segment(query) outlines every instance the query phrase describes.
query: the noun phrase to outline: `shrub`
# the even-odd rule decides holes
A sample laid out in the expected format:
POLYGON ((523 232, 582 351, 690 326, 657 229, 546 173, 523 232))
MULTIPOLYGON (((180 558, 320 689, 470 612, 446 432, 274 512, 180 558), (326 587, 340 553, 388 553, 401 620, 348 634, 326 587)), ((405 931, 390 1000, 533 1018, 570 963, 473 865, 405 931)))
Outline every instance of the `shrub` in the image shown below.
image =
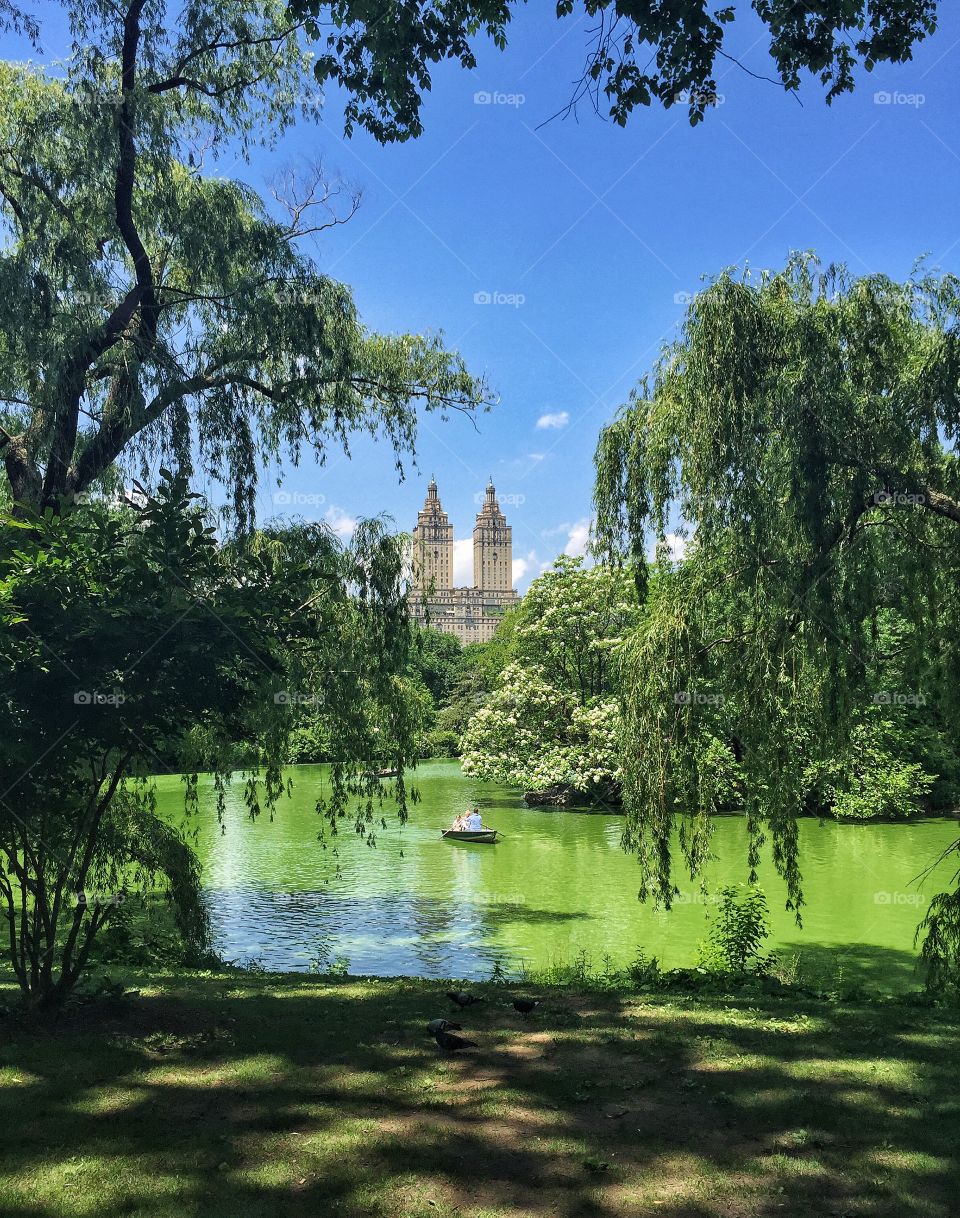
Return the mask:
POLYGON ((760 955, 761 949, 770 932, 767 899, 762 889, 755 886, 731 886, 720 889, 715 916, 711 919, 707 936, 698 946, 698 966, 712 972, 743 972, 766 973, 773 961, 760 955))

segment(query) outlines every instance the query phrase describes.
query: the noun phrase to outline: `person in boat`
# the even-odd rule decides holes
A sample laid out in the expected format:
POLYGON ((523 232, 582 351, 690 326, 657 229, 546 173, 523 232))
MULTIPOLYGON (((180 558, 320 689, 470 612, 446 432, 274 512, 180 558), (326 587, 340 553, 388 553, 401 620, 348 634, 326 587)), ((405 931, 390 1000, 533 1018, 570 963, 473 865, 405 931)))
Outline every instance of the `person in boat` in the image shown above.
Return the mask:
POLYGON ((467 820, 469 816, 469 813, 462 813, 457 815, 451 827, 451 831, 460 832, 465 831, 467 827, 467 820))
POLYGON ((474 807, 472 811, 466 818, 465 829, 475 832, 483 829, 481 813, 478 807, 474 807))

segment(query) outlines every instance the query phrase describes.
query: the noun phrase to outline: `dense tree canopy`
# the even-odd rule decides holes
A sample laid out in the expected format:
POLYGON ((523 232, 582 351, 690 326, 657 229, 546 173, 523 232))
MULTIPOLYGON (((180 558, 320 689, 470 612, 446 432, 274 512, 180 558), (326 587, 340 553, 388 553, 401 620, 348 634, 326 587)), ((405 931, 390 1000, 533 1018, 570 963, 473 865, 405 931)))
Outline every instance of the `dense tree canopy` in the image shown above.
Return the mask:
POLYGON ((348 218, 358 199, 319 166, 277 182, 271 206, 244 183, 218 175, 220 156, 270 141, 310 105, 309 58, 281 2, 192 2, 175 7, 149 0, 116 4, 68 3, 74 50, 59 76, 29 64, 0 64, 0 453, 14 499, 34 507, 57 505, 95 486, 115 462, 147 471, 159 456, 186 473, 198 461, 208 478, 227 484, 240 525, 251 518, 258 468, 267 457, 313 450, 322 460, 329 443, 345 445, 356 428, 386 436, 398 455, 414 447, 417 403, 429 409, 472 408, 483 398, 483 390, 436 336, 374 334, 362 326, 348 289, 317 271, 306 244, 326 227, 348 218))
MULTIPOLYGON (((750 825, 751 865, 766 834, 795 905, 801 901, 795 818, 809 788, 809 767, 843 756, 869 707, 926 706, 945 724, 955 725, 960 664, 960 615, 955 594, 960 570, 960 472, 956 452, 960 413, 960 283, 953 277, 922 273, 902 284, 877 275, 858 279, 799 256, 783 272, 751 278, 725 274, 693 300, 680 337, 600 440, 596 494, 599 541, 610 553, 639 559, 653 539, 662 543, 644 617, 624 649, 623 694, 628 841, 642 860, 645 889, 668 901, 672 891, 670 839, 676 811, 697 813, 684 838, 688 863, 697 872, 708 854, 710 814, 718 798, 713 763, 704 745, 719 723, 737 758, 750 825), (665 538, 684 524, 690 540, 684 562, 670 560, 665 538), (896 672, 894 686, 878 685, 878 677, 896 672)), ((648 569, 636 560, 633 567, 644 591, 648 569)))
MULTIPOLYGON (((306 19, 305 30, 321 47, 315 70, 320 82, 332 79, 347 90, 347 130, 359 124, 384 142, 420 135, 422 97, 431 87, 431 67, 450 58, 470 69, 476 67, 474 40, 482 32, 500 48, 506 46, 510 17, 520 6, 518 0, 386 0, 374 10, 357 0, 290 0, 293 13, 306 19)), ((735 3, 711 5, 704 0, 672 0, 668 3, 638 4, 628 0, 556 0, 557 19, 585 16, 591 40, 582 77, 568 103, 571 110, 585 97, 623 126, 636 106, 681 104, 687 107, 691 122, 699 122, 717 97, 716 61, 732 60, 727 33, 738 15, 735 3)), ((824 0, 814 5, 793 0, 753 0, 749 7, 765 26, 776 80, 786 89, 796 89, 806 71, 823 83, 828 101, 854 88, 856 66, 908 60, 916 43, 935 31, 937 0, 824 0)))
MULTIPOLYGON (((237 741, 244 741, 251 759, 243 793, 251 816, 271 807, 284 788, 279 767, 286 759, 286 738, 302 707, 308 704, 331 741, 332 772, 322 807, 334 828, 355 795, 358 832, 368 833, 380 809, 381 787, 364 773, 375 761, 401 768, 413 758, 414 736, 408 701, 396 674, 405 667, 409 632, 402 590, 403 547, 377 525, 363 525, 347 550, 323 526, 293 526, 219 546, 200 508, 187 497, 182 481, 167 480, 144 507, 119 510, 96 503, 7 525, 0 541, 0 790, 0 906, 9 929, 8 954, 24 993, 34 1002, 58 1001, 77 983, 98 933, 128 895, 166 889, 188 937, 202 941, 205 914, 198 893, 199 867, 186 839, 157 816, 150 775, 166 768, 168 757, 184 772, 187 810, 197 810, 197 769, 213 770, 221 799, 237 741)), ((395 793, 405 811, 402 777, 395 793)))

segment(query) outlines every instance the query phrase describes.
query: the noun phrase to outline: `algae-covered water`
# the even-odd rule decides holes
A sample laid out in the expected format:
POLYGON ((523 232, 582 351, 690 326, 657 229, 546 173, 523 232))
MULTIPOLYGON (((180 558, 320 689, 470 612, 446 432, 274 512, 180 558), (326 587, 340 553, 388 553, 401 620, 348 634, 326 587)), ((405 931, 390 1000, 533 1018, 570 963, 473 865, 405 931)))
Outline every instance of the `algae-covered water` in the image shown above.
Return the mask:
MULTIPOLYGON (((229 796, 224 833, 215 821, 212 789, 201 780, 201 797, 212 810, 195 821, 217 949, 228 959, 260 962, 269 969, 297 970, 344 955, 355 974, 485 977, 498 964, 509 972, 569 961, 584 952, 596 966, 607 956, 614 965, 628 964, 640 949, 668 967, 692 964, 711 904, 690 882, 669 914, 637 902, 637 863, 620 850, 621 818, 616 815, 526 809, 517 791, 465 777, 454 760, 422 763, 413 779, 422 797, 404 828, 389 819, 372 849, 355 836, 350 821, 324 846, 316 839, 321 825, 314 803, 326 779, 324 766, 291 768, 293 795, 282 800, 273 818, 250 822, 243 807, 239 780, 229 796), (456 812, 475 802, 504 839, 494 846, 453 844, 439 837, 456 812)), ((914 934, 931 894, 950 882, 949 864, 919 885, 913 881, 960 832, 957 821, 935 819, 906 824, 842 824, 805 820, 799 825, 806 905, 802 930, 784 908, 784 888, 767 859, 760 874, 773 912, 772 950, 800 958, 804 973, 823 979, 862 979, 893 990, 916 984, 914 934)), ((745 823, 740 817, 721 817, 715 822, 713 863, 708 870, 708 888, 745 879, 745 823)), ((178 778, 158 778, 160 805, 173 820, 181 818, 182 788, 178 778)))

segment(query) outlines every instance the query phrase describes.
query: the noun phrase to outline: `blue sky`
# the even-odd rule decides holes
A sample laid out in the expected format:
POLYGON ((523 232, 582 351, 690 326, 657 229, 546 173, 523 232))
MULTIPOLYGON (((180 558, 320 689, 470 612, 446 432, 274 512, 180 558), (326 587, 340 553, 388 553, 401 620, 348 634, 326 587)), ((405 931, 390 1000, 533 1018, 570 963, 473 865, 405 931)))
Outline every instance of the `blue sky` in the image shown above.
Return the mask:
MULTIPOLYGON (((582 548, 591 511, 592 455, 599 432, 672 335, 701 279, 731 265, 781 267, 791 249, 814 249, 826 261, 846 261, 853 271, 906 275, 920 253, 945 270, 960 271, 959 13, 945 2, 939 31, 909 64, 860 74, 858 92, 827 107, 814 83, 796 99, 726 63, 718 72, 720 103, 696 129, 688 126, 684 108, 639 110, 622 130, 582 105, 578 119, 548 119, 568 101, 589 43, 586 18, 555 21, 551 5, 531 5, 517 16, 505 54, 482 42, 476 71, 441 66, 424 108, 425 133, 419 140, 384 149, 362 132, 344 141, 338 95, 327 95, 319 125, 302 123, 274 150, 233 171, 261 191, 278 168, 318 158, 364 192, 362 207, 350 224, 323 234, 312 252, 322 269, 351 285, 367 324, 386 331, 441 330, 498 394, 498 405, 477 420, 425 418, 420 433, 418 468, 400 483, 389 448, 360 438, 349 461, 333 457, 323 470, 306 461, 277 487, 269 475, 262 481, 259 513, 326 517, 345 532, 356 517, 386 512, 403 528, 411 528, 432 472, 460 539, 458 576, 470 583, 469 536, 485 481, 492 474, 512 525, 519 588, 562 551, 582 548)), ((731 49, 758 74, 771 71, 761 26, 747 14, 735 24, 731 49)))

